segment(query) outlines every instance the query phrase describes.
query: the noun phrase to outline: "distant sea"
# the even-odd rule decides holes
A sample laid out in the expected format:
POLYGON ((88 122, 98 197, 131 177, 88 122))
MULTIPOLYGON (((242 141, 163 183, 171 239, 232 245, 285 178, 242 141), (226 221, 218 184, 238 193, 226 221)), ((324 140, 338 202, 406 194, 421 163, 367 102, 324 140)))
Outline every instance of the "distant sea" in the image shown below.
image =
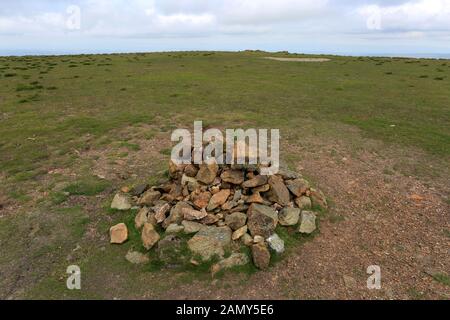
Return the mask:
MULTIPOLYGON (((361 56, 384 57, 397 57, 414 58, 437 59, 450 59, 450 53, 379 53, 337 52, 298 52, 298 54, 325 55, 352 56, 361 56)), ((39 56, 46 55, 77 55, 81 54, 122 53, 115 51, 106 51, 102 52, 98 51, 88 52, 60 51, 45 51, 23 50, 0 50, 0 56, 18 56, 35 55, 39 56)), ((123 53, 133 53, 133 51, 128 52, 123 52, 123 53)), ((199 51, 205 51, 204 49, 199 51)))

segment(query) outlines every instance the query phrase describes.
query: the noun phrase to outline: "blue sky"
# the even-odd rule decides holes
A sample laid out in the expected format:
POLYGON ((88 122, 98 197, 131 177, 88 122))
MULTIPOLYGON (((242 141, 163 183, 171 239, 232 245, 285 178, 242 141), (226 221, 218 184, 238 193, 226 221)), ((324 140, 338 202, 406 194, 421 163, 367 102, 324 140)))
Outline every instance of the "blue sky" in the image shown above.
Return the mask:
POLYGON ((259 49, 271 51, 286 50, 293 52, 351 54, 380 54, 385 53, 400 54, 450 54, 450 0, 253 0, 56 0, 0 0, 0 55, 11 54, 124 52, 180 50, 232 50, 259 49))

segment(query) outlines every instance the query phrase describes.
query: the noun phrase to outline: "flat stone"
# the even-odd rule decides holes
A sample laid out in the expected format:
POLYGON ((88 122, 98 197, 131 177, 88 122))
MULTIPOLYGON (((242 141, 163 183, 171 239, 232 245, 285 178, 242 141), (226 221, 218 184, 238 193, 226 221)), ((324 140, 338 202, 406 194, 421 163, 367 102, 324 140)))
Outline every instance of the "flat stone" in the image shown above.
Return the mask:
POLYGON ((269 184, 265 184, 263 185, 262 185, 258 187, 252 189, 253 192, 258 192, 262 193, 267 192, 270 190, 270 186, 269 184))
POLYGON ((297 224, 299 220, 301 210, 297 208, 284 207, 280 212, 279 215, 279 221, 280 225, 285 226, 293 226, 297 224))
POLYGON ((314 212, 308 211, 302 211, 301 214, 301 220, 299 230, 300 233, 310 234, 314 231, 316 230, 316 216, 314 212))
POLYGON ((127 210, 131 209, 132 206, 130 197, 126 194, 120 192, 115 195, 111 204, 111 208, 113 209, 120 210, 127 210))
POLYGON ((261 242, 256 244, 252 245, 251 250, 252 248, 252 255, 253 261, 256 267, 263 270, 268 268, 270 263, 270 253, 267 247, 264 242, 261 242))
POLYGON ((182 232, 184 230, 184 226, 182 225, 174 224, 170 224, 166 229, 166 234, 174 234, 182 232))
POLYGON ((220 219, 219 215, 209 214, 207 214, 207 216, 200 220, 201 223, 205 225, 209 225, 216 224, 220 219))
POLYGON ((244 172, 240 170, 227 170, 221 174, 221 177, 222 181, 236 185, 239 185, 244 182, 244 172))
POLYGON ((253 178, 242 183, 242 187, 245 188, 253 188, 261 186, 267 184, 268 180, 268 178, 267 176, 259 175, 253 178))
POLYGON ((246 225, 242 227, 233 232, 232 236, 232 240, 235 241, 239 239, 246 234, 247 234, 248 228, 246 225))
POLYGON ((128 238, 128 231, 126 226, 124 223, 120 223, 110 228, 110 243, 113 244, 121 244, 125 242, 128 238))
POLYGON ((231 192, 230 189, 224 189, 219 192, 215 194, 211 197, 208 205, 207 208, 208 211, 211 211, 219 207, 225 203, 230 195, 231 192))
POLYGON ((255 235, 253 239, 252 237, 252 240, 254 244, 258 243, 263 242, 265 241, 264 237, 257 235, 256 236, 255 235))
POLYGON ((201 211, 187 208, 183 208, 182 210, 184 217, 185 220, 191 221, 196 220, 200 220, 206 217, 207 216, 207 212, 204 210, 201 211))
POLYGON ((247 215, 243 213, 239 212, 235 212, 230 214, 225 217, 225 224, 229 226, 232 230, 236 230, 242 227, 246 224, 247 219, 247 215))
POLYGON ((247 214, 248 218, 247 224, 251 235, 254 236, 258 235, 262 236, 266 238, 273 234, 278 222, 278 215, 276 211, 272 208, 268 206, 259 204, 252 204, 248 210, 247 214))
POLYGON ((297 197, 299 197, 305 194, 309 190, 310 186, 309 182, 306 180, 302 178, 298 178, 298 179, 286 181, 286 185, 290 192, 297 197))
POLYGON ((216 227, 212 226, 202 228, 195 236, 188 241, 188 247, 193 253, 201 256, 202 260, 206 261, 211 259, 214 255, 215 256, 223 257, 225 248, 229 246, 231 242, 231 229, 227 227, 216 227))
POLYGON ((284 252, 285 250, 285 245, 283 240, 275 233, 268 238, 266 240, 269 245, 269 247, 277 253, 280 254, 284 252))
POLYGON ((144 247, 148 250, 152 248, 159 240, 160 236, 156 230, 155 230, 153 225, 149 223, 145 223, 143 227, 141 237, 143 244, 144 247))

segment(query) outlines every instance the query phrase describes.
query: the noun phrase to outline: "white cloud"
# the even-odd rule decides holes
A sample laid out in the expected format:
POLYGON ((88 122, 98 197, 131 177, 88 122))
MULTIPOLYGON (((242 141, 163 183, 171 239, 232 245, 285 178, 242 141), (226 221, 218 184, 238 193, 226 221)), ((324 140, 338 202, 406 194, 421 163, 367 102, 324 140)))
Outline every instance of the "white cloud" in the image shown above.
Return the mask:
POLYGON ((382 30, 387 31, 391 30, 408 32, 409 31, 446 30, 450 30, 450 0, 418 0, 410 1, 397 5, 366 5, 358 9, 358 14, 366 18, 369 18, 375 15, 379 15, 382 30))

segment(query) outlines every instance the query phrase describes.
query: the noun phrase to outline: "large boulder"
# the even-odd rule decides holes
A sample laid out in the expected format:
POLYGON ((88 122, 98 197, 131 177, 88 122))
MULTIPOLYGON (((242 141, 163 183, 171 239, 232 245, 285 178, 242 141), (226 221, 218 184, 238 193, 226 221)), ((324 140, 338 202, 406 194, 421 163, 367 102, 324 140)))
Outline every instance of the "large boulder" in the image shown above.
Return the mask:
POLYGON ((270 190, 268 193, 268 199, 273 202, 275 202, 283 206, 286 206, 290 201, 290 196, 289 191, 284 183, 283 179, 280 177, 275 175, 271 175, 269 179, 270 190))
POLYGON ((252 204, 248 210, 247 214, 248 218, 248 228, 252 236, 260 235, 266 238, 273 234, 278 222, 278 215, 276 211, 272 208, 268 206, 259 204, 252 204))
POLYGON ((195 236, 188 241, 188 247, 194 254, 198 254, 204 261, 210 260, 213 256, 223 257, 226 248, 230 245, 231 241, 231 229, 227 227, 219 227, 211 226, 202 228, 195 236))

